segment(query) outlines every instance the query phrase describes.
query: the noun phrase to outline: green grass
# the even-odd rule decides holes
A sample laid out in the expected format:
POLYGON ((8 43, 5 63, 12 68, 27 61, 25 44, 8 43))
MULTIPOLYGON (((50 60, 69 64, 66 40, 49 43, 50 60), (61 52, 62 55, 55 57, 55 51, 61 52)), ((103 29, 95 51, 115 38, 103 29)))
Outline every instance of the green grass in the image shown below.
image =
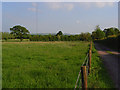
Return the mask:
POLYGON ((105 51, 108 53, 114 55, 111 51, 105 51))
POLYGON ((110 51, 105 51, 108 53, 112 55, 116 56, 120 58, 120 55, 117 55, 113 53, 110 51))
POLYGON ((108 74, 106 69, 103 64, 103 61, 98 54, 96 49, 95 49, 93 45, 92 54, 91 68, 91 72, 88 77, 88 87, 91 88, 115 88, 115 84, 114 86, 113 82, 108 74))
POLYGON ((86 55, 88 48, 88 42, 63 42, 59 43, 25 43, 21 44, 17 43, 16 44, 8 43, 3 43, 3 58, 2 62, 3 66, 3 84, 3 88, 23 88, 21 87, 28 88, 26 87, 32 88, 36 88, 34 87, 41 88, 54 88, 56 87, 61 88, 65 88, 70 87, 70 88, 74 87, 77 77, 80 67, 86 55))
MULTIPOLYGON (((5 88, 74 88, 77 79, 78 73, 83 62, 89 47, 89 42, 56 42, 50 43, 52 42, 44 43, 26 43, 22 42, 24 43, 3 43, 2 50, 3 50, 2 55, 2 87, 5 88)), ((91 88, 98 87, 104 87, 109 88, 107 87, 112 87, 112 83, 110 83, 110 79, 104 68, 100 58, 99 57, 95 49, 93 49, 92 60, 92 71, 88 78, 88 87, 93 87, 91 88)))

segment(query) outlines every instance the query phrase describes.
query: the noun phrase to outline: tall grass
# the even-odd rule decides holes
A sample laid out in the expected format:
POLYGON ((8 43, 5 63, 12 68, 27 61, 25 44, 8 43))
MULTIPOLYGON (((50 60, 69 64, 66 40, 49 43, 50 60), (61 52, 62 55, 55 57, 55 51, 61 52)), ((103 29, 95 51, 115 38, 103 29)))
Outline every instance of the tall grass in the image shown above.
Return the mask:
MULTIPOLYGON (((19 43, 2 43, 3 47, 2 48, 3 52, 2 65, 3 70, 2 71, 2 80, 3 80, 2 84, 3 88, 74 88, 76 80, 77 80, 78 73, 88 51, 89 46, 89 42, 58 42, 50 43, 52 42, 44 43, 21 43, 17 42, 19 43)), ((101 60, 98 55, 96 50, 93 47, 92 62, 92 69, 91 73, 88 78, 88 87, 96 88, 97 87, 104 88, 112 87, 112 83, 110 83, 110 79, 103 65, 101 60)))
POLYGON ((22 43, 11 44, 13 43, 3 43, 3 67, 3 78, 2 76, 3 84, 3 88, 57 88, 55 87, 62 88, 73 88, 75 84, 80 67, 83 62, 86 55, 86 53, 88 49, 88 42, 64 42, 62 43, 22 43))

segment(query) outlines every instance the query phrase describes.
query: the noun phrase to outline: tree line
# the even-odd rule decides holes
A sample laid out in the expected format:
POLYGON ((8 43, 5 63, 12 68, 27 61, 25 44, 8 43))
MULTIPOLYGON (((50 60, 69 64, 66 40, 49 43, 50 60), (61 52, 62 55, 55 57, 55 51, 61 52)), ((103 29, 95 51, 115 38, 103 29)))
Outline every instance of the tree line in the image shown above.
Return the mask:
POLYGON ((115 37, 119 35, 120 35, 120 30, 117 28, 115 28, 113 27, 102 30, 100 28, 98 24, 95 29, 92 33, 86 32, 88 33, 83 33, 76 35, 65 35, 61 32, 63 31, 60 31, 54 35, 48 34, 50 35, 31 35, 29 31, 29 30, 26 29, 26 28, 19 25, 16 25, 18 26, 14 26, 13 28, 10 28, 10 33, 6 32, 1 32, 0 34, 2 34, 1 40, 2 39, 3 39, 7 41, 9 39, 20 39, 22 41, 24 39, 29 39, 31 41, 85 41, 98 40, 107 38, 115 36, 113 37, 115 37))
POLYGON ((111 37, 118 37, 116 36, 120 35, 120 30, 117 28, 113 27, 104 29, 103 32, 100 28, 98 24, 95 29, 92 33, 92 39, 95 40, 105 39, 111 37))

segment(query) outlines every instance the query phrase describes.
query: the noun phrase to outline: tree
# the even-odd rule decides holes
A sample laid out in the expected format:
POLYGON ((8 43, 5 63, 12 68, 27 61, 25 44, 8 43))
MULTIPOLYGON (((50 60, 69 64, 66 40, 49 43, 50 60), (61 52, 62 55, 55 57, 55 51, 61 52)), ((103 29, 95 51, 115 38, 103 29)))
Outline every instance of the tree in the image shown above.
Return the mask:
POLYGON ((9 37, 10 34, 7 32, 2 32, 2 39, 6 40, 7 41, 9 37))
POLYGON ((76 41, 80 40, 80 35, 76 35, 74 36, 75 40, 76 41))
POLYGON ((60 41, 61 39, 61 37, 58 33, 57 38, 57 40, 60 41))
POLYGON ((94 41, 97 37, 96 31, 93 31, 92 34, 92 38, 94 41))
POLYGON ((9 34, 9 39, 15 39, 15 36, 13 34, 9 34))
POLYGON ((80 36, 80 40, 85 41, 90 41, 91 39, 91 34, 87 32, 88 33, 81 33, 80 36))
POLYGON ((68 41, 68 35, 64 35, 64 41, 68 41))
POLYGON ((92 38, 95 39, 101 39, 105 37, 105 34, 100 28, 98 24, 95 29, 96 30, 92 32, 92 38))
POLYGON ((17 37, 22 41, 25 36, 29 34, 29 32, 26 28, 19 25, 17 25, 12 28, 10 28, 11 34, 15 35, 15 37, 17 37))
POLYGON ((116 35, 118 35, 120 32, 118 28, 114 28, 115 34, 116 35))
MULTIPOLYGON (((113 27, 112 28, 108 28, 103 30, 105 33, 106 38, 107 37, 111 35, 115 35, 115 31, 113 27)), ((117 31, 116 32, 117 34, 117 31)))
POLYGON ((105 33, 101 30, 97 30, 96 32, 97 38, 95 39, 101 39, 105 37, 105 33))
POLYGON ((62 31, 59 31, 56 35, 56 36, 59 35, 63 35, 62 31))
POLYGON ((64 35, 61 36, 61 41, 64 41, 64 35))
POLYGON ((0 32, 0 40, 2 40, 2 32, 0 32))

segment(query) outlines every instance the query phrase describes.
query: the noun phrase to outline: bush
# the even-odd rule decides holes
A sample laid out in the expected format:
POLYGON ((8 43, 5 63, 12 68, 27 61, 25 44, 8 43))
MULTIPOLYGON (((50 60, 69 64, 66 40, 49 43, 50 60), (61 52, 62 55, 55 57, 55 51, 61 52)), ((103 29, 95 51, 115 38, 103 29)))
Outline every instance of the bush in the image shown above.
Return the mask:
POLYGON ((116 50, 120 52, 120 35, 116 37, 109 37, 105 39, 101 40, 96 40, 95 42, 102 44, 112 49, 116 50))

